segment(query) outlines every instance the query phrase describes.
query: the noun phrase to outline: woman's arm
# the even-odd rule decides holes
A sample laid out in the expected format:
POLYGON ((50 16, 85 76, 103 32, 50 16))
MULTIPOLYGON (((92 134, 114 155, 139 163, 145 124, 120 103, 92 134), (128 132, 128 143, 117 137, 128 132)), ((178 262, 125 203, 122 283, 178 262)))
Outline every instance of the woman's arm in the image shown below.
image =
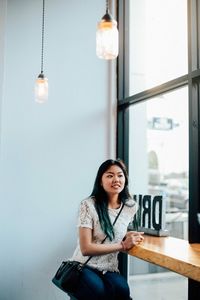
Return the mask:
POLYGON ((92 241, 92 229, 84 227, 79 227, 79 231, 80 247, 83 256, 85 256, 102 255, 111 253, 125 250, 122 244, 122 243, 104 244, 97 244, 93 242, 92 241))
POLYGON ((80 227, 79 230, 80 247, 82 254, 82 255, 86 256, 97 255, 102 255, 120 251, 126 251, 130 250, 133 246, 138 245, 142 242, 144 238, 143 236, 143 232, 137 232, 133 231, 127 232, 127 233, 122 242, 110 244, 97 244, 93 242, 92 241, 92 229, 83 227, 80 227))

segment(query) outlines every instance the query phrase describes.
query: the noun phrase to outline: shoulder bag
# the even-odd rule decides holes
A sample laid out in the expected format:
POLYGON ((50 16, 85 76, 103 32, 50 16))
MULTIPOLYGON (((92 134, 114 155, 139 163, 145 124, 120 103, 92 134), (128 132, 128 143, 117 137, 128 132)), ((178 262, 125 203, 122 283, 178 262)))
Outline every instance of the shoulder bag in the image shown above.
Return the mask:
MULTIPOLYGON (((59 288, 63 291, 67 293, 69 292, 71 293, 75 292, 78 286, 80 279, 81 274, 83 270, 83 269, 89 261, 93 256, 91 256, 83 263, 81 263, 77 261, 73 261, 67 260, 68 261, 63 261, 52 280, 53 283, 59 288)), ((113 223, 113 227, 114 226, 124 206, 124 202, 121 208, 113 223)), ((107 237, 107 235, 101 243, 102 244, 104 243, 107 237)))

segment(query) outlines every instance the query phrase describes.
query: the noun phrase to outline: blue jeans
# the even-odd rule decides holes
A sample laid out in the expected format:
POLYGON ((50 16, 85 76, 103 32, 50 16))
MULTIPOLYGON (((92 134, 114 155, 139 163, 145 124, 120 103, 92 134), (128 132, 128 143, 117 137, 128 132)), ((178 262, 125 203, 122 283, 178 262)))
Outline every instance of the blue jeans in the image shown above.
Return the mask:
POLYGON ((130 292, 128 284, 126 280, 123 276, 118 273, 114 272, 106 272, 104 275, 103 273, 93 269, 86 266, 83 270, 81 277, 80 283, 78 288, 74 295, 78 300, 130 300, 130 292))

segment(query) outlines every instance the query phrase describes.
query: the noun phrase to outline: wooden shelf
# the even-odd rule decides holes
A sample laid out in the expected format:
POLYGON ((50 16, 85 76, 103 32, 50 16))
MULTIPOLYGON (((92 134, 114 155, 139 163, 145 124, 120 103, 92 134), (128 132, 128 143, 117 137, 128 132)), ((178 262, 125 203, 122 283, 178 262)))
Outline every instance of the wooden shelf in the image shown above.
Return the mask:
POLYGON ((134 246, 128 253, 128 254, 136 257, 146 261, 160 266, 168 269, 175 272, 192 279, 200 282, 200 244, 189 244, 188 241, 171 237, 157 237, 153 236, 145 235, 144 240, 142 244, 138 246, 134 246))

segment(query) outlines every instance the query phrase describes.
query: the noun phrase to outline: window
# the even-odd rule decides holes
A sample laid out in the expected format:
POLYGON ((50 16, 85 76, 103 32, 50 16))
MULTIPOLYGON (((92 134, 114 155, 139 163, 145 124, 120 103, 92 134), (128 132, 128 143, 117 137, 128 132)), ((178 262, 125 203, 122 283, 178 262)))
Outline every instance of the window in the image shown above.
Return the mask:
POLYGON ((187 56, 187 0, 170 0, 166 1, 160 0, 131 0, 129 3, 129 26, 129 72, 128 76, 129 80, 129 90, 126 91, 126 97, 148 89, 186 74, 188 69, 187 56))
MULTIPOLYGON (((117 156, 123 158, 129 168, 130 188, 136 195, 143 195, 147 194, 151 196, 161 195, 165 206, 165 212, 164 225, 171 235, 179 238, 188 239, 190 243, 200 242, 200 224, 198 220, 200 213, 199 180, 199 133, 198 133, 200 81, 199 33, 198 29, 200 17, 199 2, 195 0, 127 0, 118 2, 120 42, 120 53, 118 61, 118 139, 117 156)), ((133 278, 140 288, 139 273, 148 278, 153 275, 154 279, 160 282, 152 281, 154 287, 152 296, 155 300, 160 298, 155 292, 157 284, 163 284, 162 279, 168 276, 175 290, 178 283, 179 288, 175 299, 187 299, 187 290, 186 279, 166 270, 131 257, 123 258, 124 274, 129 268, 129 279, 133 278), (124 267, 127 262, 128 268, 124 267)), ((200 287, 189 279, 189 299, 194 299, 197 292, 199 293, 200 287)), ((139 288, 140 298, 144 297, 143 290, 139 288)), ((171 299, 169 293, 165 299, 171 299)), ((171 283, 168 279, 167 284, 171 283)))

